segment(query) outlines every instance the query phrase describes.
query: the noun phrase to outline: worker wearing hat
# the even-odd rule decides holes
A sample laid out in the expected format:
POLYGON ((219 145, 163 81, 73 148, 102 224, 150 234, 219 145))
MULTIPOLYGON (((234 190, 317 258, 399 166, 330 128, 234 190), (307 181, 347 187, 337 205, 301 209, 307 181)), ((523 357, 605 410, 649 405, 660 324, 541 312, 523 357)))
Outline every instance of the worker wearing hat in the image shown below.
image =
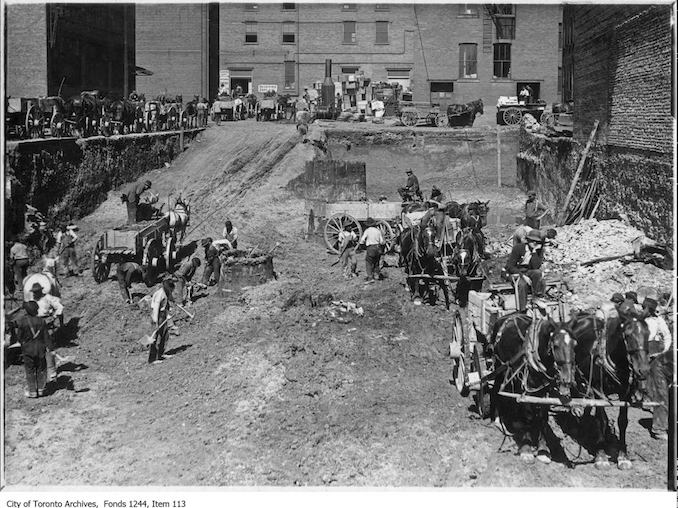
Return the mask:
POLYGON ((61 229, 57 235, 56 240, 57 251, 62 257, 64 266, 67 270, 67 276, 79 276, 81 272, 77 262, 76 243, 78 239, 78 236, 76 232, 80 229, 72 223, 66 225, 62 225, 61 229))
POLYGON ((49 340, 48 332, 44 319, 38 317, 38 304, 34 301, 27 301, 22 304, 26 315, 17 322, 18 334, 18 340, 21 345, 22 354, 27 384, 25 396, 33 398, 43 395, 47 380, 47 344, 49 340))
POLYGON ((621 293, 615 292, 612 296, 610 300, 610 301, 616 305, 618 305, 622 303, 624 301, 624 297, 621 293))
POLYGON ((137 210, 141 195, 147 190, 151 188, 152 184, 151 180, 146 180, 130 187, 126 193, 122 197, 122 201, 127 204, 128 224, 135 224, 137 221, 137 210))
POLYGON ((63 327, 64 323, 64 318, 63 314, 64 308, 59 298, 48 293, 46 293, 41 283, 35 282, 30 289, 32 296, 31 301, 35 301, 38 307, 37 317, 42 318, 45 323, 48 335, 48 339, 46 343, 46 352, 47 372, 50 380, 56 379, 57 374, 54 353, 54 335, 58 327, 63 327), (60 325, 55 324, 57 319, 60 325))
POLYGON ((525 224, 522 224, 516 228, 513 237, 513 245, 516 245, 520 243, 526 243, 526 237, 529 232, 534 230, 538 232, 542 240, 546 244, 551 244, 553 239, 558 235, 555 229, 549 229, 545 231, 541 230, 537 230, 525 224))
POLYGON ((525 311, 527 307, 527 296, 528 288, 531 288, 532 296, 542 296, 545 289, 540 268, 543 262, 543 248, 542 238, 538 230, 531 230, 526 236, 526 243, 521 243, 513 246, 506 265, 505 270, 511 280, 515 282, 518 295, 518 311, 525 311))
POLYGON ((525 223, 526 225, 535 229, 539 229, 541 220, 548 212, 548 208, 538 200, 536 191, 532 190, 527 193, 527 200, 525 204, 525 223))
POLYGON ((369 217, 366 222, 367 228, 359 241, 359 245, 365 245, 366 249, 365 261, 366 265, 366 281, 369 282, 380 279, 380 262, 385 242, 381 230, 376 227, 376 223, 373 218, 369 217))
POLYGON ((619 304, 618 309, 619 313, 623 316, 628 317, 633 317, 640 318, 642 313, 642 307, 638 306, 637 293, 633 291, 629 291, 625 293, 623 302, 619 304))
POLYGON ((214 276, 214 284, 218 284, 220 279, 221 265, 218 248, 213 243, 212 238, 209 237, 202 240, 201 244, 204 249, 205 263, 202 280, 202 284, 209 285, 211 277, 214 276))
POLYGON ((437 186, 433 185, 430 197, 430 200, 434 200, 438 202, 438 203, 442 203, 444 201, 444 197, 442 192, 437 186))
POLYGON ((398 192, 404 202, 406 201, 421 200, 423 199, 420 189, 418 179, 411 169, 409 169, 405 172, 408 176, 407 181, 405 187, 398 188, 398 192))
POLYGON ((654 298, 646 297, 643 302, 643 313, 649 330, 648 345, 650 360, 650 373, 648 379, 648 391, 652 400, 661 404, 654 407, 651 433, 654 438, 664 440, 668 438, 668 424, 669 420, 668 409, 668 388, 671 382, 673 370, 672 343, 672 334, 665 320, 658 313, 658 302, 654 298))

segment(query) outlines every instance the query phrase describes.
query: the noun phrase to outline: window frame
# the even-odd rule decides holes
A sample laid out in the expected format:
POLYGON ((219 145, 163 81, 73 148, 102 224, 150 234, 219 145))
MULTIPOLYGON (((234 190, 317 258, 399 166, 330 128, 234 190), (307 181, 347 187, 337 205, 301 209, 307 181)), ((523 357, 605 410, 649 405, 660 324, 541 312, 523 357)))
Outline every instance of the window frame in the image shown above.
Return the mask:
POLYGON ((498 24, 501 24, 502 21, 512 22, 512 29, 511 34, 510 32, 511 37, 506 37, 507 33, 504 33, 505 28, 502 28, 502 33, 500 34, 497 26, 495 24, 495 39, 502 41, 515 40, 516 32, 516 20, 515 16, 503 15, 496 16, 498 24))
POLYGON ((459 43, 459 79, 470 80, 478 80, 478 43, 459 43), (471 59, 462 59, 462 57, 466 55, 466 52, 462 50, 467 48, 473 48, 475 52, 475 60, 471 59), (475 69, 475 73, 466 73, 468 62, 474 62, 475 69))
POLYGON ((378 12, 386 12, 390 11, 390 5, 388 4, 375 4, 375 6, 374 10, 378 12))
POLYGON ((511 49, 512 43, 498 42, 493 44, 493 79, 498 80, 502 80, 511 79, 511 49), (497 51, 498 47, 508 48, 508 59, 497 59, 497 51), (508 64, 508 69, 505 73, 505 76, 496 73, 497 66, 498 64, 502 66, 501 69, 503 74, 504 69, 504 65, 508 64))
POLYGON ((283 60, 284 67, 283 72, 283 89, 287 91, 291 90, 295 90, 297 86, 296 65, 296 61, 292 60, 283 60), (291 64, 292 74, 294 79, 289 86, 287 80, 288 76, 288 64, 291 64))
POLYGON ((357 21, 342 21, 342 27, 343 33, 342 44, 347 45, 357 45, 357 21), (347 33, 346 28, 348 23, 353 23, 353 32, 348 32, 352 34, 352 40, 347 42, 347 33))
POLYGON ((467 18, 472 19, 480 17, 480 9, 479 4, 469 4, 463 3, 465 4, 458 4, 457 18, 467 18), (466 6, 475 6, 475 12, 471 9, 466 8, 466 6))
POLYGON ((353 3, 342 3, 341 6, 341 11, 344 12, 356 12, 357 10, 357 4, 353 3))
POLYGON ((439 80, 435 81, 429 81, 429 95, 432 101, 434 99, 452 99, 454 92, 454 80, 439 80), (434 85, 450 85, 451 90, 434 90, 434 85), (433 94, 437 94, 434 98, 433 94))
POLYGON ((257 22, 255 21, 245 21, 245 37, 244 44, 249 45, 254 45, 259 43, 258 38, 257 22), (254 35, 255 39, 254 41, 248 41, 248 36, 252 36, 250 35, 254 35), (249 27, 253 27, 256 31, 249 31, 249 27))
POLYGON ((386 45, 390 44, 390 32, 389 28, 390 22, 386 21, 375 21, 375 45, 386 45), (379 34, 384 32, 379 32, 379 26, 385 26, 386 30, 385 31, 386 37, 386 41, 379 41, 379 34))
POLYGON ((286 12, 292 12, 297 10, 297 4, 295 3, 287 3, 283 2, 281 5, 281 11, 286 12), (289 6, 290 5, 294 6, 291 8, 285 8, 285 6, 289 6))
POLYGON ((297 36, 297 31, 296 22, 292 21, 283 21, 282 25, 281 44, 286 45, 296 45, 297 43, 296 34, 297 36), (293 35, 293 41, 285 41, 285 35, 293 35), (286 31, 286 26, 292 26, 293 30, 292 32, 286 31))

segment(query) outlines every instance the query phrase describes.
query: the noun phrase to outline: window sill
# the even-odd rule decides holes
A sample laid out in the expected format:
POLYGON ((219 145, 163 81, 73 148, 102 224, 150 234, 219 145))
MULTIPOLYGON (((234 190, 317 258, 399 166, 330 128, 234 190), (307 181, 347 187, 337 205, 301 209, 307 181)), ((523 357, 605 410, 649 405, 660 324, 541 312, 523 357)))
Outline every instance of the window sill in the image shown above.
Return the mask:
POLYGON ((516 81, 509 77, 493 77, 491 81, 494 82, 511 82, 516 81))
POLYGON ((375 42, 375 45, 380 46, 385 46, 390 45, 390 42, 375 42))
POLYGON ((456 18, 459 19, 479 19, 479 15, 457 15, 456 18))
POLYGON ((260 43, 256 42, 245 42, 244 45, 257 45, 260 43))
POLYGON ((296 42, 283 42, 280 44, 285 45, 296 45, 296 42))
POLYGON ((495 43, 498 43, 511 44, 515 41, 515 37, 511 39, 503 38, 497 38, 495 39, 495 43))
POLYGON ((343 42, 342 45, 355 46, 357 46, 357 43, 355 42, 347 43, 349 42, 343 42))
POLYGON ((480 81, 479 78, 459 78, 454 82, 478 82, 480 81))

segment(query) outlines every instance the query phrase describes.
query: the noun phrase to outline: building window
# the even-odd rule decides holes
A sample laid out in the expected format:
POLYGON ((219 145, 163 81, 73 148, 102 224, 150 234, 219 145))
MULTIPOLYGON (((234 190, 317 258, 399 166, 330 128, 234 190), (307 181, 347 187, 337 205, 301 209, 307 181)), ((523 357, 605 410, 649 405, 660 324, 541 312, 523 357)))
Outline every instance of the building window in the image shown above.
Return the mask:
POLYGON ((459 74, 460 78, 478 79, 477 70, 477 44, 471 44, 465 43, 459 45, 459 74))
POLYGON ((563 46, 563 24, 561 23, 559 23, 558 28, 558 49, 561 50, 563 46))
POLYGON ((282 26, 282 44, 296 44, 296 28, 294 22, 284 22, 282 26))
POLYGON ((410 69, 387 69, 387 81, 392 84, 399 84, 402 88, 403 92, 409 92, 411 84, 410 75, 410 69))
POLYGON ((478 4, 459 4, 457 17, 479 18, 479 8, 478 4))
POLYGON ((352 4, 348 4, 344 3, 346 4, 342 4, 341 9, 343 12, 354 11, 357 9, 356 4, 350 3, 352 4))
POLYGON ((389 36, 388 31, 389 23, 386 21, 376 21, 376 44, 389 44, 389 36))
POLYGON ((346 67, 345 65, 345 67, 341 67, 342 71, 342 74, 354 74, 358 72, 359 68, 360 67, 354 66, 346 67))
POLYGON ((352 21, 345 21, 343 24, 344 35, 343 40, 343 44, 356 44, 356 22, 352 21))
POLYGON ((293 61, 284 61, 284 88, 288 90, 296 88, 296 63, 293 61))
POLYGON ((430 82, 430 90, 431 100, 435 99, 446 98, 451 99, 454 89, 454 81, 439 81, 437 82, 430 82))
POLYGON ((254 44, 258 43, 257 26, 257 22, 245 22, 246 29, 245 30, 245 44, 254 44))
POLYGON ((282 10, 287 11, 292 11, 296 10, 296 3, 282 3, 282 10))
POLYGON ((494 4, 496 14, 501 15, 515 16, 515 9, 513 4, 496 4, 495 6, 494 4))
POLYGON ((510 78, 511 56, 511 44, 505 43, 496 43, 494 46, 494 69, 493 74, 494 78, 510 78))
POLYGON ((390 11, 390 6, 387 4, 375 4, 375 11, 390 11))
POLYGON ((502 40, 511 40, 515 39, 515 17, 496 17, 496 38, 502 40))
POLYGON ((259 9, 259 8, 258 4, 254 3, 247 3, 245 4, 244 5, 244 9, 247 11, 258 11, 259 9))
POLYGON ((563 87, 563 71, 562 67, 558 67, 558 74, 557 93, 561 95, 562 95, 563 87))

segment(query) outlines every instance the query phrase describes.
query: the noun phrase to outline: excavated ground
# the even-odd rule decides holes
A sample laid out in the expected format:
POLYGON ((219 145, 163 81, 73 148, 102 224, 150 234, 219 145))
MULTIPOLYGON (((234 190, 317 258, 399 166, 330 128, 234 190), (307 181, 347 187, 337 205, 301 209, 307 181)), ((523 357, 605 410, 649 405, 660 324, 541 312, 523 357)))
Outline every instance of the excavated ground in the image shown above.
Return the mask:
MULTIPOLYGON (((83 277, 62 279, 67 327, 58 352, 71 360, 61 365, 56 392, 42 399, 24 399, 23 367, 11 364, 5 372, 5 438, 6 480, 9 485, 179 485, 548 487, 665 488, 667 445, 648 437, 648 413, 631 409, 628 438, 634 468, 629 472, 595 470, 591 456, 554 420, 551 427, 562 443, 551 465, 523 465, 516 456, 516 446, 492 426, 476 417, 470 399, 462 398, 450 384, 451 362, 448 356, 451 314, 441 306, 413 306, 405 290, 402 270, 387 267, 385 281, 364 285, 362 278, 345 281, 320 243, 303 241, 305 222, 303 203, 283 188, 315 155, 311 146, 301 143, 294 126, 248 121, 211 128, 169 167, 147 173, 160 195, 182 192, 193 205, 191 240, 218 235, 227 216, 239 227, 242 245, 267 249, 280 242, 274 261, 278 280, 220 299, 210 294, 194 303, 195 320, 179 320, 180 334, 168 343, 175 356, 160 365, 146 365, 147 353, 137 340, 150 330, 148 310, 125 307, 114 278, 97 286, 88 268, 88 251, 103 230, 122 224, 126 215, 116 192, 90 216, 81 221, 83 277), (327 294, 363 307, 364 315, 344 324, 329 318, 325 308, 309 306, 309 298, 327 294)), ((454 200, 483 199, 518 214, 524 198, 514 186, 500 191, 474 187, 469 178, 448 183, 454 200)), ((499 241, 506 237, 506 226, 488 227, 489 236, 499 241)), ((137 284, 133 291, 143 297, 152 290, 137 284)), ((402 182, 402 171, 392 175, 394 188, 402 182)))

